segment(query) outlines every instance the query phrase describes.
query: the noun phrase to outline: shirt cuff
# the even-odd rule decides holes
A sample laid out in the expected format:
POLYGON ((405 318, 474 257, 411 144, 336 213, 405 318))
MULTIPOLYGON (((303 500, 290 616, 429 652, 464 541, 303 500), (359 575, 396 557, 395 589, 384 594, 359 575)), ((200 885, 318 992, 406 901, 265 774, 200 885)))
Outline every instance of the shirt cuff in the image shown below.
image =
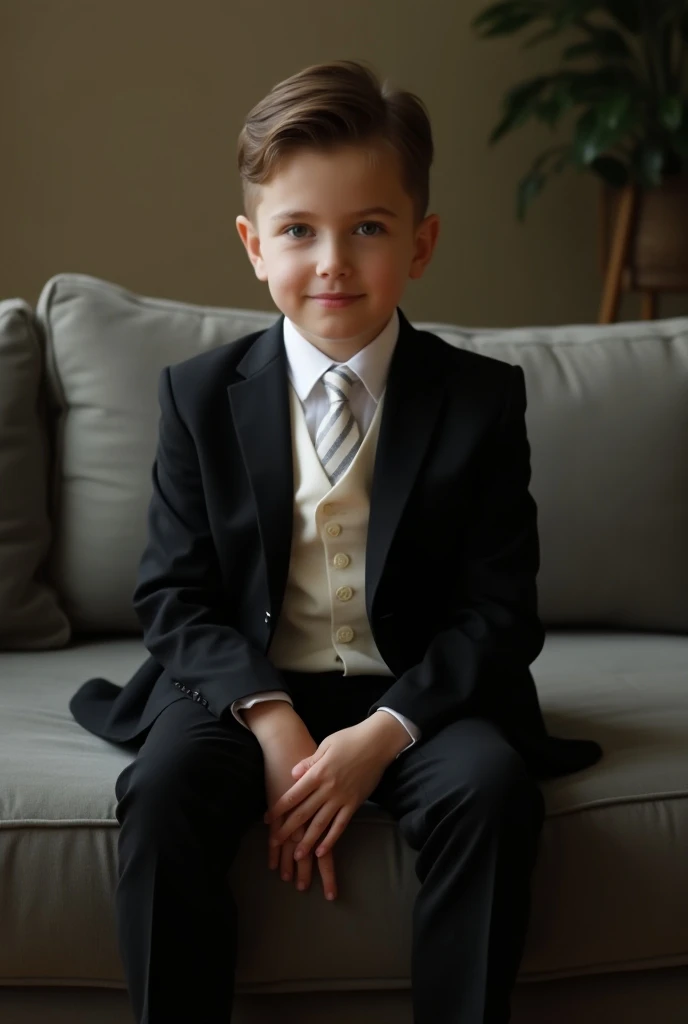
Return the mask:
POLYGON ((385 711, 397 719, 401 723, 412 738, 412 742, 405 747, 396 755, 395 759, 400 756, 417 742, 421 734, 420 728, 403 715, 396 711, 386 707, 379 707, 375 711, 385 711))
POLYGON ((293 702, 290 696, 284 691, 264 691, 259 693, 243 697, 232 702, 231 707, 231 711, 233 715, 240 724, 250 731, 249 727, 238 712, 241 710, 253 706, 254 704, 268 700, 282 700, 288 702, 293 708, 293 702))

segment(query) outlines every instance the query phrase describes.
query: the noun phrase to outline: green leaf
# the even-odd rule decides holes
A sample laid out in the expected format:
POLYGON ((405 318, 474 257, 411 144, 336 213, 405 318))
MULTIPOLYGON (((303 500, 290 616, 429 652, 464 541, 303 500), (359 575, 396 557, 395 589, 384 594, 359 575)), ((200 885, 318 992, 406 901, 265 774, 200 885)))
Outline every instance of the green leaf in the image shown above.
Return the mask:
POLYGON ((544 10, 542 2, 535 0, 513 0, 513 2, 505 2, 494 4, 479 14, 470 22, 471 26, 483 39, 512 34, 543 16, 544 10))
POLYGON ((575 105, 569 82, 565 79, 553 81, 550 95, 538 101, 535 110, 535 117, 553 129, 564 114, 575 105))
POLYGON ((658 113, 660 122, 669 132, 676 132, 681 125, 683 121, 685 107, 683 99, 679 96, 667 96, 660 99, 658 109, 658 113))
POLYGON ((570 146, 563 144, 548 147, 548 148, 536 158, 531 168, 531 173, 542 171, 548 160, 556 154, 559 154, 559 160, 555 161, 552 167, 559 167, 562 161, 567 162, 570 155, 570 146))
POLYGON ((596 173, 612 186, 617 187, 621 187, 627 184, 630 179, 629 169, 623 161, 617 158, 609 156, 603 156, 595 159, 590 165, 590 169, 596 173))
POLYGON ((681 127, 671 140, 671 144, 676 153, 681 157, 684 162, 684 166, 688 169, 688 123, 684 121, 681 127))
POLYGON ((567 144, 550 147, 537 157, 529 171, 520 181, 517 190, 517 216, 519 220, 523 221, 530 206, 537 196, 542 190, 548 177, 561 171, 570 161, 571 150, 567 144), (556 154, 557 158, 546 171, 545 166, 548 160, 556 154))
POLYGON ((650 187, 662 184, 664 164, 664 153, 661 147, 653 143, 644 143, 641 148, 640 152, 638 165, 641 172, 643 184, 650 186, 650 187))
POLYGON ((528 210, 534 200, 542 190, 546 180, 546 176, 542 173, 530 171, 519 183, 517 193, 517 216, 520 221, 524 220, 528 210))
POLYGON ((624 121, 631 107, 631 99, 627 93, 617 93, 598 105, 597 109, 598 113, 598 121, 601 127, 612 131, 617 129, 624 121))
POLYGON ((502 119, 492 133, 489 140, 491 145, 508 132, 521 125, 533 115, 539 97, 550 81, 550 76, 537 76, 522 82, 511 88, 504 99, 505 112, 502 119))
POLYGON ((479 13, 471 20, 470 25, 475 28, 482 27, 495 19, 516 11, 525 9, 525 5, 517 0, 502 0, 502 2, 498 2, 491 5, 479 13))
MULTIPOLYGON (((640 0, 640 4, 634 0, 605 0, 605 6, 610 15, 622 25, 626 29, 633 34, 639 34, 642 26, 641 15, 641 10, 644 0, 640 0)), ((657 0, 650 0, 654 3, 657 0)))
POLYGON ((629 68, 624 66, 607 66, 607 67, 585 71, 578 70, 562 72, 559 77, 569 82, 571 93, 575 103, 595 103, 607 100, 610 96, 623 92, 633 97, 642 98, 648 89, 629 68))
POLYGON ((589 108, 578 120, 573 145, 574 160, 582 167, 589 166, 593 161, 624 138, 640 118, 628 95, 620 94, 589 108))
POLYGON ((537 33, 536 35, 528 39, 523 43, 521 48, 525 50, 530 49, 539 43, 559 35, 561 30, 557 26, 549 28, 537 33))
POLYGON ((552 96, 540 102, 537 106, 535 111, 535 115, 537 119, 547 125, 550 129, 554 129, 562 116, 573 104, 570 95, 561 98, 558 96, 552 96))
POLYGON ((616 59, 621 58, 626 59, 632 56, 631 50, 621 33, 612 29, 600 29, 593 37, 584 42, 574 44, 566 48, 563 53, 564 59, 575 59, 579 57, 592 55, 604 58, 616 59))

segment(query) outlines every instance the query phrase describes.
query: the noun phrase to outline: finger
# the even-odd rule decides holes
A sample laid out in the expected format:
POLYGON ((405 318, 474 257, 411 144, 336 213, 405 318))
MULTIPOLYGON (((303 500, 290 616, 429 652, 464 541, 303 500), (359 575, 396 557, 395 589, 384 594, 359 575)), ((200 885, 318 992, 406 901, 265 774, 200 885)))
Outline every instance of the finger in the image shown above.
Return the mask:
POLYGON ((277 838, 278 831, 284 826, 284 817, 271 824, 268 828, 268 845, 280 845, 285 841, 293 837, 300 827, 304 828, 305 832, 305 826, 299 826, 297 823, 287 834, 286 830, 284 836, 280 838, 277 838))
POLYGON ((265 823, 270 823, 276 818, 286 814, 299 804, 319 786, 319 781, 310 770, 288 790, 277 801, 264 817, 265 823))
POLYGON ((280 843, 286 839, 292 837, 296 829, 300 826, 305 826, 323 808, 323 797, 316 792, 312 795, 287 816, 283 820, 282 824, 277 826, 273 837, 275 842, 280 843))
POLYGON ((336 898, 338 890, 336 882, 333 853, 329 853, 317 859, 318 867, 322 882, 324 895, 328 900, 336 898))
POLYGON ((279 821, 270 826, 268 837, 268 865, 270 870, 274 870, 277 869, 280 863, 281 851, 281 845, 273 846, 270 841, 274 836, 279 825, 279 821))
MULTIPOLYGON (((294 877, 295 869, 298 866, 294 860, 294 854, 298 838, 295 840, 290 840, 286 842, 282 848, 283 852, 282 859, 283 868, 282 873, 282 879, 285 881, 292 881, 294 877)), ((296 835, 303 834, 303 829, 299 829, 296 835)))
POLYGON ((280 876, 283 881, 292 881, 293 879, 295 864, 294 858, 295 844, 291 841, 286 841, 281 848, 280 859, 280 876))
POLYGON ((315 815, 301 840, 296 840, 298 844, 295 853, 295 858, 297 861, 307 854, 311 852, 316 843, 326 834, 329 825, 335 818, 338 808, 336 804, 332 803, 323 806, 319 812, 315 815))
POLYGON ((313 854, 295 863, 296 865, 296 884, 299 891, 306 891, 310 886, 312 878, 313 862, 313 854))
MULTIPOLYGON (((341 808, 339 812, 335 817, 324 839, 319 843, 315 852, 318 859, 331 851, 334 845, 344 832, 353 815, 348 808, 341 808)), ((304 846, 302 841, 298 846, 304 846)))

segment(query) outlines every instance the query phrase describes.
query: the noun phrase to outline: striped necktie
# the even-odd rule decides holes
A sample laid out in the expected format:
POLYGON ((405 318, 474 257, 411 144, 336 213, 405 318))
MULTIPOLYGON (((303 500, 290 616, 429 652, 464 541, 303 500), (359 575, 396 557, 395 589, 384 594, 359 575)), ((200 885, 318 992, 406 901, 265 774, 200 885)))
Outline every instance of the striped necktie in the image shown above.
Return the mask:
POLYGON ((317 430, 315 447, 319 458, 333 486, 346 471, 353 460, 361 445, 361 441, 359 429, 349 404, 349 396, 352 387, 359 378, 347 365, 343 364, 332 368, 324 373, 322 377, 330 405, 317 430))

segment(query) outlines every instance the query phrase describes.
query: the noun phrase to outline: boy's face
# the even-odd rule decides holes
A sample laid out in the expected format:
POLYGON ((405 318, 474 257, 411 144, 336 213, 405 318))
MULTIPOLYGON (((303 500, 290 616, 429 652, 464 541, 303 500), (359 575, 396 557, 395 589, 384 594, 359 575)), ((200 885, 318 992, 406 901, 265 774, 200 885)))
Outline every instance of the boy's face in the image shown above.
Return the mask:
POLYGON ((347 360, 371 342, 387 324, 403 294, 408 278, 420 278, 431 258, 439 230, 439 217, 430 214, 418 227, 414 226, 412 200, 402 186, 397 155, 384 144, 341 147, 329 153, 307 148, 296 151, 285 158, 269 183, 262 185, 254 225, 244 215, 235 219, 238 231, 259 280, 267 281, 274 303, 308 341, 339 363, 347 360), (358 297, 347 305, 329 306, 314 297, 323 293, 342 293, 358 297), (365 212, 382 206, 389 212, 365 212))

